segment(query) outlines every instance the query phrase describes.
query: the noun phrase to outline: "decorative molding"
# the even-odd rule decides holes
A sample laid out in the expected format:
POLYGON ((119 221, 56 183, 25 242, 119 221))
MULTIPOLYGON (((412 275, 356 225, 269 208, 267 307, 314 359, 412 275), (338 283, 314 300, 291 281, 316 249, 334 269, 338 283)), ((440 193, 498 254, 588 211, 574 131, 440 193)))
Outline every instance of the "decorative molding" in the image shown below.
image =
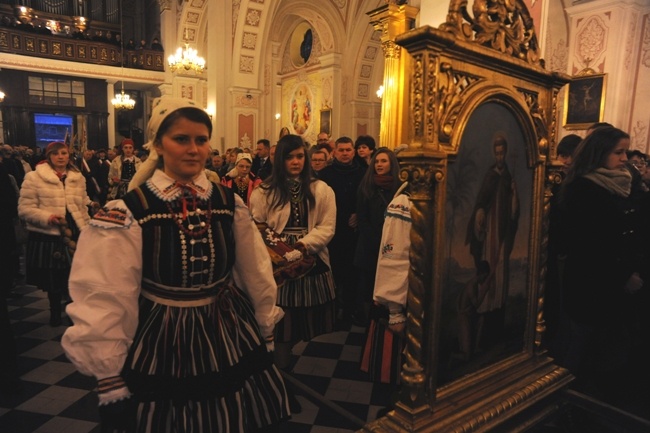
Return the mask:
POLYGON ((362 79, 370 79, 372 75, 373 67, 373 65, 367 64, 362 64, 360 70, 359 77, 362 79))
POLYGON ((378 48, 375 46, 367 46, 363 56, 365 60, 368 60, 373 61, 377 58, 378 48))
POLYGON ((536 65, 540 64, 539 44, 532 19, 525 4, 522 0, 501 1, 491 0, 481 0, 474 1, 472 8, 473 17, 467 10, 467 0, 451 0, 446 21, 439 28, 444 31, 450 32, 457 38, 488 47, 536 65))
POLYGON ((243 34, 241 47, 247 49, 254 50, 256 47, 257 38, 257 34, 256 33, 248 32, 244 32, 243 34))
POLYGON ((588 18, 584 25, 576 34, 576 52, 577 60, 586 68, 593 64, 606 51, 607 42, 608 28, 602 19, 596 15, 588 18))
POLYGON ((188 11, 187 15, 186 16, 186 23, 197 24, 198 24, 200 16, 200 14, 201 13, 188 11))
POLYGON ((646 14, 643 26, 644 30, 642 42, 642 53, 641 64, 647 68, 650 68, 650 16, 646 14))
POLYGON ((368 99, 369 93, 369 85, 366 83, 359 83, 357 91, 357 96, 361 98, 368 99))
POLYGON ((638 15, 635 11, 632 15, 630 20, 631 24, 627 37, 625 48, 624 65, 626 70, 629 70, 631 64, 633 53, 633 48, 635 40, 636 32, 636 28, 638 19, 638 15))
POLYGON ((560 72, 564 72, 567 71, 569 60, 567 43, 564 39, 560 39, 557 43, 555 47, 556 48, 552 50, 551 61, 549 66, 549 70, 560 72))
POLYGON ((632 149, 638 149, 647 154, 648 136, 648 121, 637 120, 635 125, 632 128, 632 135, 631 133, 632 141, 632 149))
POLYGON ((239 71, 243 73, 253 73, 255 64, 255 58, 250 56, 241 55, 240 58, 239 67, 239 71))
POLYGON ((246 25, 247 25, 255 27, 258 27, 260 23, 261 19, 261 11, 257 9, 249 8, 246 13, 246 19, 245 17, 246 25))

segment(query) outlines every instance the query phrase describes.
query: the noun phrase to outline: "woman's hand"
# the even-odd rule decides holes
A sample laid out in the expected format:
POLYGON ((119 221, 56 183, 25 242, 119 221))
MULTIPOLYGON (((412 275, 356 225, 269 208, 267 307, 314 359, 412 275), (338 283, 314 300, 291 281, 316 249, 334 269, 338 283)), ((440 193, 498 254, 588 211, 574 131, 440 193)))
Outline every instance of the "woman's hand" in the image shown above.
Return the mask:
POLYGON ((48 224, 51 225, 61 225, 61 221, 65 221, 65 217, 57 215, 52 214, 48 219, 48 224))
POLYGON ((354 213, 350 215, 348 222, 348 224, 350 228, 356 229, 358 224, 357 214, 355 213, 354 213))
POLYGON ((293 246, 293 248, 299 251, 304 255, 302 256, 307 256, 308 254, 306 246, 302 243, 300 242, 296 242, 293 246))

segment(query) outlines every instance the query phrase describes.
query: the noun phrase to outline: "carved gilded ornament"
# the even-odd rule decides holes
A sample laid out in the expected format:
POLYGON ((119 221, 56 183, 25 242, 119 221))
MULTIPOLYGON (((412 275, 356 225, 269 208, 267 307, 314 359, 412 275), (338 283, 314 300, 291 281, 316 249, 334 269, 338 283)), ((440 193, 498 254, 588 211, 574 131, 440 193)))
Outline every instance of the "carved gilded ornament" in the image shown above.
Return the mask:
POLYGON ((446 22, 441 25, 440 29, 454 34, 457 38, 476 43, 483 46, 489 47, 536 65, 540 63, 539 46, 532 19, 523 0, 475 0, 472 7, 472 15, 467 11, 468 0, 452 0, 450 4, 446 22))
POLYGON ((441 61, 437 55, 429 53, 426 57, 426 65, 423 61, 423 57, 419 54, 413 56, 414 62, 412 87, 413 91, 412 100, 412 109, 415 132, 415 136, 428 143, 438 142, 448 144, 460 111, 465 101, 464 94, 471 85, 479 81, 480 77, 463 72, 454 71, 450 63, 441 61))
POLYGON ((385 58, 399 59, 401 52, 401 47, 392 40, 382 42, 382 47, 385 58))

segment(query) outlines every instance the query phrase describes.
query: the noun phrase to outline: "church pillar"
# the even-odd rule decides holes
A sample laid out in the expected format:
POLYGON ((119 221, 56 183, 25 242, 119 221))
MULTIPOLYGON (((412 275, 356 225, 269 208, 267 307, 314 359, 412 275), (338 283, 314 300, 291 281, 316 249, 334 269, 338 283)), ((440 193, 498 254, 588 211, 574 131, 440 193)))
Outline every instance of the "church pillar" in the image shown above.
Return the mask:
POLYGON ((108 145, 109 149, 115 147, 116 143, 116 112, 111 102, 115 97, 115 80, 107 80, 107 100, 110 102, 107 105, 107 109, 108 113, 107 120, 108 145))
POLYGON ((403 143, 408 143, 410 127, 408 104, 409 75, 408 70, 410 59, 408 53, 395 43, 396 36, 405 32, 413 27, 418 10, 414 7, 404 4, 400 5, 390 2, 368 13, 371 23, 375 29, 381 32, 382 47, 384 55, 384 73, 379 145, 393 149, 403 143))

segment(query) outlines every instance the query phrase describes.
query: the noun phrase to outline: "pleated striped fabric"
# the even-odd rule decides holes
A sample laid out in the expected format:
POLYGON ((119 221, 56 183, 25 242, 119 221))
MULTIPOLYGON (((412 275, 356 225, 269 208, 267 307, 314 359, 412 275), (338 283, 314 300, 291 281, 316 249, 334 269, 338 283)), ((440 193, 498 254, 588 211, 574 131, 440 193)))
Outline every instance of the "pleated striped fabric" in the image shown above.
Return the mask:
POLYGON ((385 307, 376 304, 371 308, 370 317, 370 322, 368 327, 365 341, 362 348, 360 364, 360 370, 369 374, 369 379, 375 382, 391 384, 398 384, 400 381, 400 372, 403 361, 404 338, 394 333, 389 330, 387 321, 388 311, 385 307))
POLYGON ((237 289, 230 287, 221 291, 216 302, 202 307, 182 308, 163 305, 141 298, 140 316, 147 318, 140 325, 122 374, 134 395, 136 432, 249 432, 274 424, 288 416, 286 393, 282 379, 263 343, 256 324, 252 308, 246 296, 237 289))
MULTIPOLYGON (((26 280, 27 284, 34 285, 45 291, 59 291, 63 292, 67 291, 67 282, 71 265, 72 257, 67 247, 64 245, 62 236, 58 235, 51 235, 33 231, 28 232, 28 239, 25 258, 26 266, 26 280)), ((79 231, 70 213, 67 211, 65 217, 72 234, 71 239, 75 241, 78 239, 79 231)))
MULTIPOLYGON (((277 304, 282 307, 285 312, 285 316, 281 322, 276 325, 275 338, 277 342, 288 342, 307 341, 317 336, 334 331, 335 316, 336 312, 335 303, 335 284, 331 269, 321 260, 317 257, 317 264, 306 276, 292 280, 287 280, 278 290, 278 299, 277 304)), ((305 234, 295 234, 293 229, 290 234, 286 233, 281 234, 289 245, 293 245, 302 238, 305 234)))
POLYGON ((255 432, 278 423, 289 416, 288 400, 284 383, 261 336, 250 300, 241 290, 228 284, 228 277, 234 256, 232 229, 234 202, 232 193, 217 185, 210 198, 211 214, 205 200, 187 200, 187 218, 183 221, 185 233, 177 226, 175 219, 183 210, 171 209, 145 185, 135 189, 125 196, 124 201, 142 226, 143 234, 143 295, 140 299, 139 324, 122 373, 132 394, 131 407, 135 433, 242 433, 255 432), (198 237, 189 236, 190 225, 208 228, 198 237), (186 300, 188 292, 196 301, 197 290, 204 294, 206 302, 193 303, 186 300), (153 301, 147 287, 157 285, 153 301), (210 225, 205 224, 207 215, 211 215, 210 225))

